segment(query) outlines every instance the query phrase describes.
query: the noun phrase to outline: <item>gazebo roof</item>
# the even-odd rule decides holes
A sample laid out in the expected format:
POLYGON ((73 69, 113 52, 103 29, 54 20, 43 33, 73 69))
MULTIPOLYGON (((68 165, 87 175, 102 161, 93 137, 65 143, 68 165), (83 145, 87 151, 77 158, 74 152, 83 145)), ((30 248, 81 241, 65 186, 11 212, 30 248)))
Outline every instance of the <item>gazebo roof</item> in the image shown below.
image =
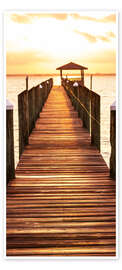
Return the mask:
POLYGON ((55 69, 58 70, 83 70, 88 69, 88 68, 77 64, 72 62, 71 62, 67 64, 59 67, 55 69))

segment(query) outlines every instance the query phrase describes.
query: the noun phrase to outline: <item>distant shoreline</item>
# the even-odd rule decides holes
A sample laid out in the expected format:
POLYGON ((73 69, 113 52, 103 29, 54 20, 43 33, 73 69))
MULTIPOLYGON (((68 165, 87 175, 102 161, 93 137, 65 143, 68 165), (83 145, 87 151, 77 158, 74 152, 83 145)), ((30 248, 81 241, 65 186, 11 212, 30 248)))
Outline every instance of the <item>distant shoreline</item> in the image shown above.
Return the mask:
MULTIPOLYGON (((109 73, 111 74, 107 73, 109 74, 105 73, 106 74, 102 73, 93 73, 95 74, 91 73, 93 74, 85 74, 85 76, 91 76, 89 75, 98 76, 116 76, 116 74, 114 73, 109 73)), ((42 76, 40 77, 49 76, 49 77, 56 76, 60 76, 60 74, 28 74, 28 76, 42 76)), ((19 77, 27 76, 27 74, 8 74, 5 76, 10 77, 14 77, 12 76, 16 77, 14 76, 18 77, 21 76, 19 77)), ((67 74, 67 76, 81 76, 78 74, 67 74)), ((63 75, 66 76, 66 74, 63 75)))

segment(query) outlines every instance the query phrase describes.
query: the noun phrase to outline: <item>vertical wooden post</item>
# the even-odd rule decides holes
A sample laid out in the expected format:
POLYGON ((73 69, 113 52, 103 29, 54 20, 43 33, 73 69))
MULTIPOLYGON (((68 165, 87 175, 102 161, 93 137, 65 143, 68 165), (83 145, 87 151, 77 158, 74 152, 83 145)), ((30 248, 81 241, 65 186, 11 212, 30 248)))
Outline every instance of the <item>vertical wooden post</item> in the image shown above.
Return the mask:
POLYGON ((97 145, 96 146, 100 152, 100 96, 96 93, 92 91, 91 92, 91 144, 97 145))
POLYGON ((60 70, 60 76, 62 80, 62 70, 60 70))
MULTIPOLYGON (((79 85, 76 89, 76 93, 78 100, 79 98, 79 85)), ((78 113, 79 110, 79 101, 77 101, 76 104, 76 109, 78 113)))
POLYGON ((6 144, 7 142, 6 149, 6 175, 7 185, 9 181, 9 180, 15 177, 15 171, 14 154, 14 136, 13 119, 13 106, 7 99, 6 108, 6 144))
POLYGON ((83 106, 80 106, 80 108, 79 115, 82 120, 83 124, 84 127, 88 129, 89 133, 90 131, 90 94, 89 89, 85 87, 80 85, 79 98, 83 106), (83 108, 84 106, 85 108, 85 109, 83 108))
POLYGON ((28 107, 29 113, 29 134, 30 134, 35 125, 35 90, 34 92, 35 88, 34 87, 32 88, 28 91, 28 105, 29 109, 28 107))
POLYGON ((26 76, 26 89, 28 92, 28 76, 26 76))
MULTIPOLYGON (((36 86, 29 90, 30 91, 26 90, 24 91, 18 95, 18 109, 19 127, 19 157, 20 157, 24 149, 25 145, 29 144, 28 143, 28 137, 35 125, 36 120, 39 115, 39 113, 41 110, 44 104, 49 93, 50 89, 53 84, 53 80, 52 79, 48 80, 49 83, 47 85, 47 81, 46 81, 42 83, 41 82, 42 87, 40 90, 39 85, 36 86)), ((28 89, 28 77, 26 77, 26 89, 28 89)))
MULTIPOLYGON (((80 86, 79 91, 79 98, 81 103, 83 104, 83 88, 84 87, 80 86)), ((80 105, 79 116, 83 122, 83 110, 84 110, 82 106, 81 107, 80 105)), ((84 123, 83 124, 84 126, 84 123)))
POLYGON ((40 91, 39 86, 36 86, 35 89, 35 120, 39 117, 40 109, 41 111, 40 106, 40 91))
POLYGON ((114 102, 111 107, 110 118, 110 137, 111 149, 110 164, 110 176, 115 179, 116 179, 116 102, 114 102))
POLYGON ((27 90, 26 95, 26 99, 27 107, 27 111, 28 125, 28 137, 29 135, 29 106, 28 93, 28 80, 29 78, 30 77, 26 76, 26 92, 27 90))
POLYGON ((81 83, 83 87, 84 85, 84 70, 81 70, 81 83))
POLYGON ((90 90, 92 90, 92 74, 90 77, 90 90))
MULTIPOLYGON (((90 77, 90 90, 89 88, 90 94, 89 107, 89 112, 91 116, 91 98, 92 84, 92 74, 90 77)), ((91 135, 91 120, 90 118, 90 122, 89 131, 91 135)))
MULTIPOLYGON (((75 86, 73 85, 75 84, 71 85, 72 93, 73 91, 74 96, 77 96, 77 86, 75 86)), ((73 100, 72 101, 74 102, 72 103, 75 109, 76 109, 77 100, 73 97, 73 100)))
POLYGON ((18 111, 19 127, 19 157, 20 157, 24 149, 24 146, 28 144, 29 128, 29 116, 28 99, 28 91, 26 90, 24 91, 18 95, 18 111))
POLYGON ((60 68, 60 72, 61 84, 62 86, 62 70, 60 68))

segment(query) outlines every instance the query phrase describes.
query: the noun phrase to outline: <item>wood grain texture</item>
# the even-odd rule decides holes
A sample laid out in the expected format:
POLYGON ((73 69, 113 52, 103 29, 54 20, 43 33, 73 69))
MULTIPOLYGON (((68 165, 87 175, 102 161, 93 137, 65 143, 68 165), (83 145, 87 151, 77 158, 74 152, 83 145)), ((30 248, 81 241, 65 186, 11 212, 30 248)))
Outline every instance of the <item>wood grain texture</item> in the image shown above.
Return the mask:
POLYGON ((39 118, 37 119, 35 127, 29 137, 29 143, 25 148, 16 169, 16 178, 9 181, 7 192, 7 256, 105 256, 116 256, 116 229, 115 218, 116 214, 115 191, 115 182, 109 176, 109 171, 102 157, 96 147, 91 145, 89 133, 82 125, 82 121, 78 117, 72 106, 70 101, 62 87, 53 87, 44 106, 39 118))

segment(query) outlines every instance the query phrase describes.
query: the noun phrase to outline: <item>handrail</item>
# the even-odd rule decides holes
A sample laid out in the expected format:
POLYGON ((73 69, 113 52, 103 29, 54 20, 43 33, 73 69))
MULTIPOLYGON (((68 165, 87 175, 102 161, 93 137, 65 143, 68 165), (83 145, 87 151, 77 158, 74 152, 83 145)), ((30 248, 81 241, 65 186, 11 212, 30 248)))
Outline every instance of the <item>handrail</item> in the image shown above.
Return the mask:
POLYGON ((66 90, 69 91, 72 95, 79 103, 84 109, 93 120, 97 122, 98 125, 100 125, 100 122, 96 121, 98 120, 96 119, 91 115, 83 104, 82 102, 81 104, 81 100, 80 102, 79 98, 76 97, 72 91, 73 90, 68 90, 70 89, 66 90))
POLYGON ((28 138, 30 133, 34 127, 35 125, 36 120, 39 116, 39 112, 41 111, 44 104, 46 100, 53 85, 53 80, 52 78, 48 80, 47 80, 28 90, 26 90, 22 92, 18 95, 18 104, 19 132, 19 157, 20 157, 24 149, 25 145, 29 144, 28 143, 28 138), (40 89, 40 85, 42 86, 40 89))
POLYGON ((84 86, 78 81, 69 81, 65 79, 62 79, 62 84, 67 92, 67 93, 71 99, 73 105, 78 112, 79 116, 82 120, 83 124, 83 126, 87 128, 91 135, 91 144, 95 144, 100 152, 100 107, 100 96, 96 93, 92 91, 84 86))

